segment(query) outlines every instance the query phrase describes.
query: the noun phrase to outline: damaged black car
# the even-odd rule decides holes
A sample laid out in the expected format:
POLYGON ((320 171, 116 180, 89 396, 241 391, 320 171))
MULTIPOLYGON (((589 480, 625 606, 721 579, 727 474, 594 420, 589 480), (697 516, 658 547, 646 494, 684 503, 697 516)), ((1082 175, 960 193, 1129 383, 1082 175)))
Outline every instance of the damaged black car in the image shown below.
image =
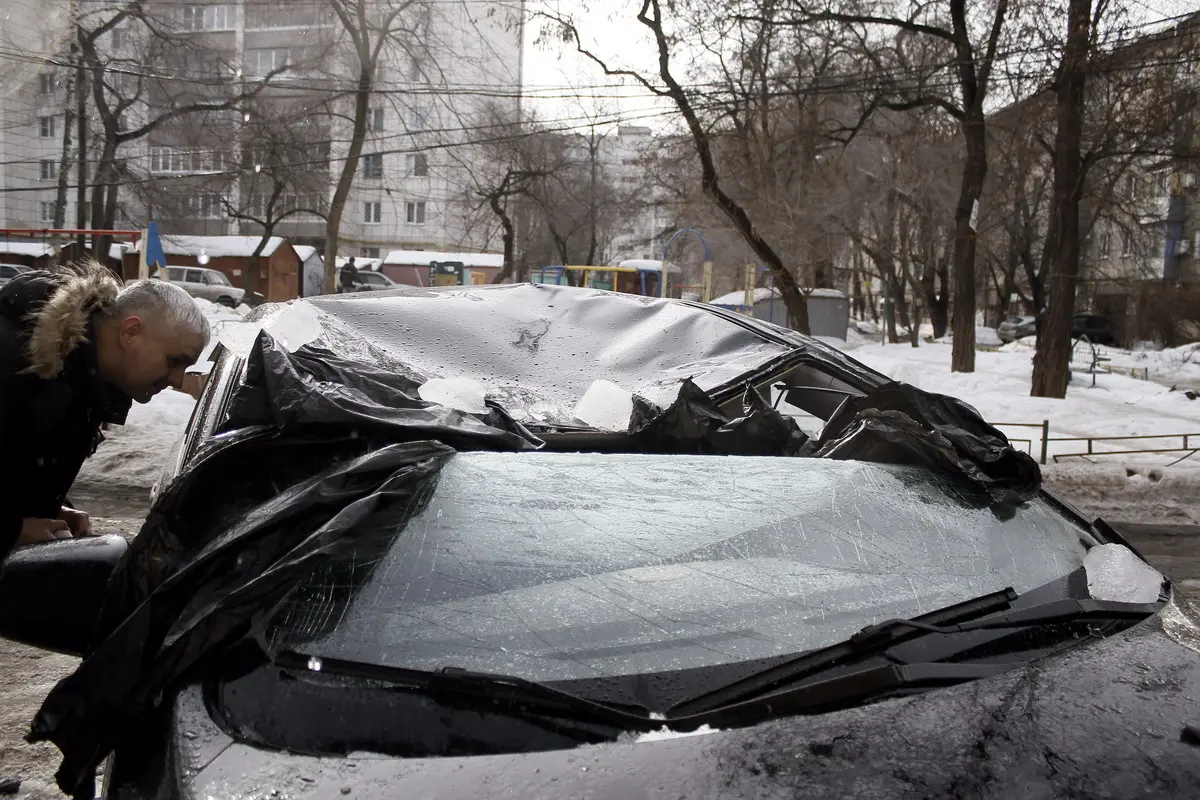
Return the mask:
MULTIPOLYGON (((30 740, 54 742, 63 753, 58 784, 73 797, 443 798, 1192 796, 1200 782, 1198 613, 1105 522, 1089 520, 1041 486, 1038 466, 963 402, 893 382, 823 343, 713 306, 567 287, 516 285, 327 296, 267 307, 222 332, 212 375, 140 532, 96 594, 88 626, 9 619, 3 635, 84 658, 49 695, 32 724, 30 740)), ((99 540, 92 569, 101 569, 116 545, 99 540)))

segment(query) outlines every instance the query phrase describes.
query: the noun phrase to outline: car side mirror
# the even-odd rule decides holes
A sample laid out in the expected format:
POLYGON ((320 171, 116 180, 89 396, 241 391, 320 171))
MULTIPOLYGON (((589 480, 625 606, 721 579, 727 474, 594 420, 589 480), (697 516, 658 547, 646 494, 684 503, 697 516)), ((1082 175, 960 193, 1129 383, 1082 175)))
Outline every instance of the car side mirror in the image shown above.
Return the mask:
POLYGON ((111 574, 128 547, 125 539, 117 534, 55 541, 14 548, 0 569, 0 637, 41 649, 82 657, 91 645, 111 574))

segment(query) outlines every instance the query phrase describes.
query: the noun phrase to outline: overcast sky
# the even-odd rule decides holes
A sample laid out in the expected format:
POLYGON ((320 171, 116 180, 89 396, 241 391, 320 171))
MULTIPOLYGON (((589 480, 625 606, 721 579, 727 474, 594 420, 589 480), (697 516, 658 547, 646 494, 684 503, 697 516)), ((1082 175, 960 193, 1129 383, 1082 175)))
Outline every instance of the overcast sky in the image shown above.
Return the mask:
MULTIPOLYGON (((536 42, 545 21, 535 18, 527 25, 524 60, 526 108, 551 127, 586 128, 590 119, 612 122, 618 119, 629 124, 643 124, 658 128, 664 124, 664 110, 672 107, 629 82, 605 76, 600 68, 576 52, 574 45, 553 44, 548 46, 536 42)), ((575 20, 588 47, 615 66, 628 68, 636 67, 652 75, 656 66, 654 46, 646 28, 635 19, 641 0, 609 0, 587 3, 576 0, 535 0, 526 5, 531 10, 553 8, 575 20)))

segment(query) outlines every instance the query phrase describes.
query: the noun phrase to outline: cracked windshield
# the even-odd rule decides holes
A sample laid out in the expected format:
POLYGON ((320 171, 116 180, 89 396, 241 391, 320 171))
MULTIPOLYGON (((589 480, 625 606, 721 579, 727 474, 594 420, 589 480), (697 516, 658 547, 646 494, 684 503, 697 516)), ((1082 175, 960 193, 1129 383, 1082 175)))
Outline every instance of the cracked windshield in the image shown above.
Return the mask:
POLYGON ((263 628, 268 648, 426 670, 452 666, 548 681, 661 672, 759 659, 829 645, 881 619, 912 616, 1008 587, 1021 591, 1052 581, 1081 566, 1085 552, 1077 528, 1037 500, 1008 515, 996 513, 920 469, 862 464, 755 458, 464 454, 453 458, 421 493, 411 521, 368 520, 355 550, 306 576, 263 628))

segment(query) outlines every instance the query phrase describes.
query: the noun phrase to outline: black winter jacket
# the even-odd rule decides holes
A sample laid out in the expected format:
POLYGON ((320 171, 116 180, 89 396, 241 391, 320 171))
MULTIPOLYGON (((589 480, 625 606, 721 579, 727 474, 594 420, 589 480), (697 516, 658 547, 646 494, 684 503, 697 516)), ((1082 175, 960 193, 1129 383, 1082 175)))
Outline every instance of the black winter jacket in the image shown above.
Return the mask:
POLYGON ((6 558, 19 534, 23 517, 56 518, 84 460, 93 453, 102 438, 101 423, 123 424, 131 404, 130 397, 98 380, 93 322, 94 310, 115 298, 121 286, 113 274, 99 264, 66 272, 34 271, 21 275, 0 288, 0 463, 0 559, 6 558))

